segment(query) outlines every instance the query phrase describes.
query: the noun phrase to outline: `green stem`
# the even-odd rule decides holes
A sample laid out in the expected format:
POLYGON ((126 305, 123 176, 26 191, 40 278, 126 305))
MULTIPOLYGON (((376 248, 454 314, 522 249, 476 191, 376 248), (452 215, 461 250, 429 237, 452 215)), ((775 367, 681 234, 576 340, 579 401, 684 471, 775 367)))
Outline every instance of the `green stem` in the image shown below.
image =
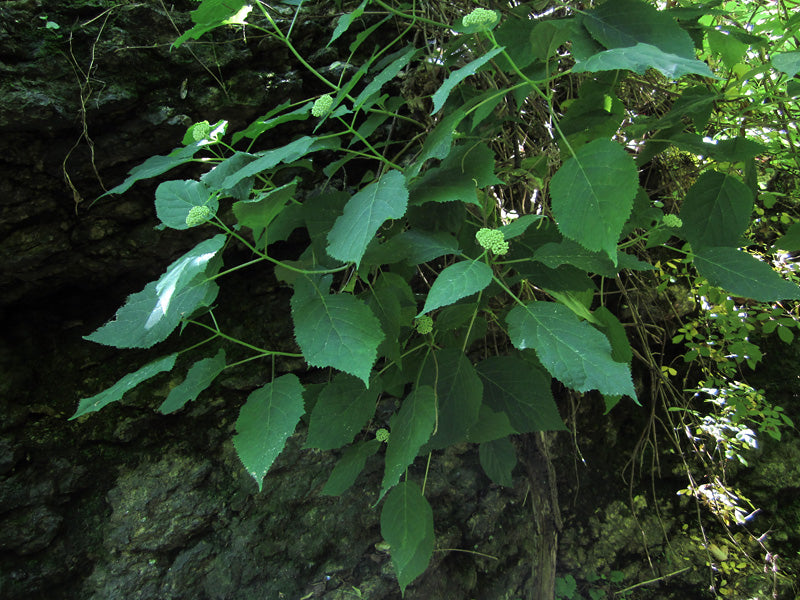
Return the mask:
POLYGON ((187 322, 201 327, 214 333, 216 337, 220 337, 226 340, 252 350, 259 353, 263 356, 272 356, 270 355, 285 356, 295 358, 303 358, 302 354, 268 350, 255 346, 237 338, 228 335, 219 330, 199 321, 189 319, 187 322))

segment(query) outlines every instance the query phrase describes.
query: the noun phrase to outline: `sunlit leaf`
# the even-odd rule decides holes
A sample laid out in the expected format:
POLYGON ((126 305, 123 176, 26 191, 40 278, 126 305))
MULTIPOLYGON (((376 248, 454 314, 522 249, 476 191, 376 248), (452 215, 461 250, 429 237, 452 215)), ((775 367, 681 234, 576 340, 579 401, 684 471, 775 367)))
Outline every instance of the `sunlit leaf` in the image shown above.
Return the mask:
POLYGON ((407 481, 399 484, 388 493, 381 514, 381 534, 390 547, 391 558, 402 594, 411 582, 424 572, 428 565, 433 551, 434 541, 433 520, 432 509, 419 488, 415 483, 407 481))
POLYGON ((636 398, 629 366, 613 360, 609 340, 585 321, 581 321, 567 307, 551 302, 534 302, 512 308, 506 319, 509 325, 509 335, 514 346, 519 349, 531 348, 535 350, 541 362, 551 375, 577 391, 585 392, 594 389, 609 395, 627 395, 636 398))
POLYGON ((415 388, 402 402, 400 409, 391 419, 390 424, 391 431, 387 446, 385 461, 385 471, 381 486, 381 497, 397 483, 407 467, 413 463, 421 447, 428 442, 433 431, 436 420, 436 401, 434 388, 424 385, 415 388))
POLYGON ((638 186, 637 170, 633 158, 618 144, 609 140, 598 139, 578 149, 573 157, 569 158, 551 179, 552 210, 560 231, 566 236, 576 241, 589 250, 605 252, 616 265, 617 258, 617 243, 624 224, 630 214, 638 186))
POLYGON ((753 193, 737 177, 714 171, 707 171, 701 175, 687 192, 682 205, 680 216, 683 222, 682 232, 695 250, 703 246, 739 246, 742 235, 749 224, 753 206, 753 193))
POLYGON ((433 283, 426 299, 424 307, 420 315, 427 313, 437 308, 451 304, 462 298, 472 295, 486 288, 492 282, 492 269, 485 263, 479 260, 464 260, 449 266, 442 271, 433 283))
POLYGON ((616 70, 629 70, 643 75, 650 68, 656 69, 669 78, 676 79, 688 74, 696 74, 711 78, 715 78, 707 64, 694 58, 687 58, 665 52, 658 48, 649 44, 639 43, 631 47, 615 48, 594 55, 585 61, 577 64, 573 69, 574 72, 592 72, 616 70))
POLYGON ((345 206, 343 214, 337 219, 329 233, 327 251, 330 256, 344 262, 353 262, 359 264, 368 245, 380 227, 387 219, 399 219, 405 214, 408 202, 408 195, 403 174, 398 171, 391 170, 352 196, 345 206))
POLYGON ((192 208, 196 206, 206 206, 210 211, 212 217, 218 210, 218 200, 211 195, 211 191, 204 183, 191 180, 174 180, 161 183, 157 188, 155 194, 155 204, 157 215, 163 224, 173 229, 184 230, 189 228, 186 222, 186 218, 192 208))
POLYGON ((296 339, 309 365, 320 367, 331 366, 361 379, 368 387, 370 371, 376 359, 378 346, 384 337, 379 321, 363 301, 345 293, 328 294, 332 278, 329 274, 320 278, 310 279, 303 276, 297 280, 291 303, 296 339))
POLYGON ((800 299, 800 287, 784 279, 767 264, 734 247, 710 247, 702 246, 696 250, 694 263, 700 274, 708 279, 711 284, 722 288, 732 294, 764 302, 794 299, 800 299))
POLYGON ((660 11, 648 3, 641 0, 614 0, 605 3, 593 10, 588 11, 584 18, 584 25, 596 40, 608 48, 620 48, 633 46, 639 43, 652 45, 667 53, 690 59, 694 59, 694 45, 688 33, 680 27, 668 13, 660 11))
POLYGON ((433 107, 432 114, 435 114, 441 110, 453 88, 469 76, 475 74, 479 68, 480 68, 498 54, 503 51, 504 47, 498 47, 492 49, 482 56, 472 61, 459 69, 450 73, 437 91, 432 95, 433 107))
POLYGON ((178 354, 174 353, 148 363, 136 371, 126 375, 109 388, 92 397, 81 399, 78 409, 69 419, 72 420, 90 412, 98 411, 110 403, 120 400, 126 392, 158 374, 172 369, 178 354))
POLYGON ((272 464, 284 447, 287 439, 293 432, 304 412, 302 393, 303 389, 298 378, 291 373, 280 377, 251 393, 240 410, 236 425, 237 434, 233 437, 233 441, 237 454, 248 472, 255 480, 261 492, 263 480, 272 464))
POLYGON ((124 305, 117 312, 114 319, 83 339, 98 343, 123 348, 147 348, 167 338, 183 319, 200 307, 211 305, 219 289, 216 283, 207 278, 219 269, 220 263, 212 260, 222 248, 226 239, 226 235, 220 234, 201 243, 170 265, 167 270, 157 281, 147 284, 143 290, 130 296, 124 305))
POLYGON ((185 380, 170 390, 170 393, 158 409, 162 414, 167 414, 180 409, 188 402, 194 401, 201 392, 208 388, 213 381, 226 366, 226 357, 224 349, 220 349, 215 356, 203 359, 194 363, 187 373, 185 380))

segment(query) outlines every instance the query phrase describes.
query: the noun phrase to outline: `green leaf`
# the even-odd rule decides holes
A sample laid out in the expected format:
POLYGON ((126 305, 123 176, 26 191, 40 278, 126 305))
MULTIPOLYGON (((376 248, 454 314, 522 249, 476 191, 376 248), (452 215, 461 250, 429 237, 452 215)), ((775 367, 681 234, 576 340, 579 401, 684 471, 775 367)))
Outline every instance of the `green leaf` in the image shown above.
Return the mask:
POLYGON ((378 346, 384 337, 379 321, 364 302, 346 293, 332 295, 328 293, 332 278, 329 274, 318 279, 303 277, 297 280, 291 303, 296 339, 309 365, 319 367, 333 367, 357 377, 363 381, 365 386, 369 387, 369 375, 376 358, 378 346))
POLYGON ((217 165, 210 171, 201 176, 201 180, 209 189, 224 192, 229 196, 241 200, 247 199, 249 197, 253 181, 252 177, 240 180, 236 185, 231 188, 225 188, 223 184, 229 175, 237 171, 257 158, 255 155, 243 152, 237 152, 217 165))
POLYGON ((306 447, 327 450, 335 449, 350 443, 363 428, 374 414, 379 390, 375 384, 366 390, 359 379, 345 374, 339 374, 323 388, 311 413, 306 447))
POLYGON ((256 175, 261 172, 272 168, 283 162, 292 162, 314 151, 316 138, 305 136, 279 148, 262 152, 256 154, 257 158, 226 177, 222 184, 225 189, 233 188, 242 180, 256 175))
POLYGON ((190 39, 198 39, 208 32, 223 25, 234 24, 243 24, 246 16, 252 9, 251 4, 246 4, 246 0, 202 0, 201 5, 190 14, 196 25, 176 39, 170 47, 177 48, 184 42, 190 39))
POLYGON ((551 374, 569 387, 581 392, 596 389, 602 393, 611 395, 620 394, 636 398, 629 366, 615 361, 611 354, 611 347, 606 337, 587 323, 578 319, 568 308, 554 302, 534 302, 521 306, 517 306, 510 311, 506 318, 512 343, 517 349, 533 348, 544 366, 551 374))
POLYGON ((694 263, 699 273, 707 279, 711 284, 722 288, 731 294, 765 302, 800 298, 800 287, 784 279, 767 264, 747 253, 740 251, 734 247, 703 247, 696 249, 694 263))
POLYGON ((433 106, 433 110, 431 114, 435 114, 442 109, 451 91, 466 78, 476 73, 476 71, 505 49, 497 46, 479 58, 472 61, 466 65, 450 73, 440 87, 432 96, 433 106))
MULTIPOLYGON (((506 52, 518 68, 523 69, 529 65, 536 57, 533 51, 533 42, 536 38, 537 26, 542 24, 527 18, 508 18, 493 32, 497 43, 506 48, 506 52)), ((503 55, 496 59, 497 64, 506 71, 513 72, 513 67, 503 55)))
POLYGON ((375 439, 360 442, 346 449, 334 468, 321 492, 322 495, 335 496, 340 495, 351 487, 363 469, 367 459, 376 453, 382 444, 375 439))
POLYGON ((494 175, 495 157, 491 149, 484 143, 471 146, 457 146, 437 168, 430 169, 410 187, 410 202, 415 205, 431 202, 441 202, 460 201, 481 206, 477 199, 476 190, 502 182, 494 175))
MULTIPOLYGON (((563 265, 556 268, 550 268, 542 264, 531 262, 519 264, 517 270, 520 276, 540 288, 555 291, 578 291, 593 290, 597 287, 584 271, 571 265, 563 265)), ((610 264, 607 257, 602 257, 610 264)))
POLYGON ((468 433, 477 420, 482 401, 483 385, 468 357, 462 352, 454 348, 447 348, 430 354, 424 365, 419 382, 432 386, 436 390, 438 407, 438 425, 437 432, 430 441, 431 448, 440 449, 466 440, 468 433))
POLYGON ((361 17, 367 4, 367 0, 363 0, 359 6, 351 12, 343 14, 339 17, 336 27, 333 32, 331 38, 326 46, 326 48, 348 30, 353 21, 361 17))
POLYGON ((643 75, 650 67, 659 71, 668 78, 677 79, 684 75, 691 74, 698 74, 705 77, 716 78, 709 68, 707 64, 694 58, 687 58, 665 52, 653 45, 640 43, 633 46, 620 48, 613 48, 592 56, 588 60, 579 63, 573 68, 573 72, 596 72, 616 70, 629 70, 643 75))
POLYGON ((381 486, 381 497, 398 482, 408 466, 412 464, 422 446, 429 441, 436 422, 436 401, 434 389, 426 384, 415 388, 403 401, 400 410, 391 417, 390 424, 390 437, 388 441, 385 459, 385 471, 381 486))
POLYGON ((291 105, 289 102, 285 102, 254 121, 244 130, 236 132, 232 135, 232 143, 235 144, 244 137, 254 140, 264 133, 283 123, 301 120, 307 120, 310 116, 310 111, 314 102, 307 102, 294 110, 283 114, 277 114, 291 105))
POLYGON ((495 356, 486 359, 476 365, 476 369, 483 383, 484 395, 484 403, 495 411, 502 412, 507 415, 510 423, 516 433, 526 433, 537 431, 564 430, 566 428, 560 416, 551 391, 551 379, 540 370, 532 366, 527 362, 513 356, 495 356))
POLYGON ((724 64, 728 69, 732 69, 737 63, 741 62, 748 48, 748 44, 738 40, 734 35, 730 35, 728 32, 708 27, 705 30, 710 50, 714 53, 720 55, 724 64))
POLYGON ((221 348, 215 356, 200 360, 194 363, 187 373, 185 380, 171 390, 167 397, 157 410, 163 414, 168 414, 176 411, 183 407, 187 402, 194 401, 201 392, 208 388, 213 381, 226 366, 226 354, 221 348))
POLYGON ((478 421, 470 428, 468 435, 468 441, 474 443, 479 443, 491 441, 517 433, 510 423, 509 418, 505 412, 492 410, 488 405, 482 404, 479 411, 478 421))
MULTIPOLYGON (((616 73, 605 73, 605 74, 588 79, 581 84, 576 100, 570 102, 566 113, 559 123, 562 134, 568 139, 559 141, 568 156, 572 151, 566 142, 574 149, 600 138, 610 139, 615 135, 626 116, 626 107, 616 95, 618 86, 616 73)), ((541 175, 546 177, 546 159, 541 165, 545 170, 541 175)))
POLYGON ((651 5, 640 0, 615 0, 603 4, 585 15, 583 24, 596 40, 608 48, 618 48, 634 46, 638 43, 653 45, 666 53, 677 55, 684 58, 693 59, 695 55, 693 42, 687 32, 681 28, 669 14, 659 11, 651 5))
POLYGON ((284 447, 287 439, 291 436, 304 412, 302 393, 303 388, 298 378, 291 373, 280 377, 251 393, 240 410, 236 425, 237 434, 233 438, 234 447, 246 470, 256 481, 259 491, 262 491, 263 480, 272 464, 284 447))
POLYGON ((218 286, 207 278, 219 269, 219 261, 211 261, 224 246, 226 235, 220 234, 201 243, 170 265, 158 281, 149 283, 142 291, 131 295, 117 312, 114 319, 83 339, 120 348, 147 348, 167 338, 183 319, 189 317, 197 308, 210 305, 216 297, 218 286))
POLYGON ((493 441, 481 443, 479 446, 479 457, 480 463, 485 473, 494 483, 508 487, 513 487, 513 483, 512 472, 517 463, 516 451, 508 438, 504 437, 493 441))
POLYGON ((790 252, 800 250, 800 223, 796 223, 791 225, 785 234, 774 243, 774 247, 790 252))
POLYGON ((683 222, 682 232, 695 250, 701 247, 730 246, 739 246, 742 235, 749 224, 753 206, 753 194, 737 177, 714 171, 707 171, 701 175, 688 191, 683 201, 680 217, 683 222))
POLYGON ((523 234, 531 224, 539 221, 543 218, 542 215, 525 214, 514 219, 507 225, 500 228, 504 236, 505 240, 510 240, 523 234))
POLYGON ((402 327, 411 326, 416 312, 416 301, 412 290, 407 281, 395 273, 383 272, 364 296, 367 305, 378 318, 381 324, 382 329, 386 336, 378 349, 378 354, 386 356, 395 361, 400 362, 400 347, 399 340, 402 327))
POLYGON ((787 74, 788 78, 793 78, 800 70, 800 51, 794 51, 771 55, 770 61, 776 69, 787 74))
POLYGON ((157 188, 155 194, 155 205, 158 217, 165 226, 179 230, 184 230, 190 228, 186 223, 186 218, 191 208, 198 206, 205 206, 209 208, 212 216, 217 212, 219 204, 217 198, 211 195, 209 188, 203 183, 191 180, 174 180, 161 183, 157 188))
MULTIPOLYGON (((588 250, 572 240, 564 240, 563 242, 543 244, 536 252, 532 258, 552 269, 556 269, 563 265, 572 265, 582 270, 611 278, 615 277, 618 270, 606 255, 588 250)), ((619 253, 617 257, 619 263, 619 253)))
POLYGON ((528 40, 532 48, 532 55, 535 59, 546 60, 557 53, 558 48, 566 43, 570 38, 572 23, 567 19, 556 19, 552 20, 533 21, 534 25, 528 40))
POLYGON ((492 281, 492 269, 485 263, 479 260, 464 260, 456 263, 446 268, 441 272, 433 283, 426 299, 424 307, 418 316, 429 312, 437 308, 451 304, 462 298, 472 295, 486 288, 492 281))
POLYGON ((744 137, 737 137, 725 140, 705 141, 709 138, 700 135, 683 132, 669 138, 672 143, 680 149, 717 160, 723 162, 740 162, 768 152, 768 147, 744 137))
POLYGON ((132 389, 144 381, 153 377, 161 372, 170 371, 174 366, 178 353, 174 353, 151 362, 132 373, 126 375, 109 388, 94 396, 80 400, 79 407, 69 420, 75 419, 85 414, 98 411, 110 403, 120 400, 126 392, 132 389))
POLYGON ((459 254, 459 248, 458 242, 451 234, 444 232, 434 232, 417 229, 410 229, 392 238, 389 243, 394 251, 403 257, 401 259, 413 265, 424 263, 448 254, 459 254))
POLYGON ((627 363, 631 363, 633 356, 633 352, 624 327, 615 315, 605 307, 601 306, 594 311, 594 317, 598 321, 611 344, 612 350, 612 357, 616 362, 627 363))
POLYGON ((408 195, 403 174, 394 169, 386 173, 377 181, 367 186, 352 197, 347 203, 341 216, 337 219, 329 233, 327 251, 330 256, 344 262, 354 262, 359 264, 368 245, 382 224, 389 219, 399 219, 405 214, 408 202, 408 195))
POLYGON ((268 227, 294 197, 296 191, 297 179, 287 184, 264 193, 251 200, 245 200, 234 203, 232 207, 239 224, 249 228, 253 231, 253 237, 257 247, 263 248, 265 244, 265 235, 268 227))
POLYGON ((545 290, 555 300, 568 308, 581 319, 588 321, 596 325, 600 325, 589 309, 593 296, 593 292, 589 290, 579 292, 575 291, 571 291, 561 292, 553 290, 545 290))
POLYGON ((427 160, 432 158, 443 159, 447 157, 453 147, 453 136, 457 127, 467 115, 466 109, 462 107, 456 110, 451 114, 441 119, 431 132, 427 135, 423 144, 420 154, 412 165, 407 168, 407 181, 417 176, 422 167, 427 160))
POLYGON ((353 103, 353 110, 363 109, 365 110, 369 107, 364 105, 370 98, 379 93, 383 85, 395 78, 398 74, 410 61, 417 52, 417 48, 411 47, 382 70, 379 74, 375 76, 356 98, 353 103))
POLYGON ((391 558, 402 594, 410 583, 426 570, 433 552, 434 542, 433 517, 432 510, 416 483, 406 481, 396 486, 387 496, 381 515, 381 534, 390 547, 391 558))
POLYGON ((560 231, 586 248, 593 251, 604 251, 616 265, 617 257, 617 243, 624 224, 630 214, 638 187, 637 169, 633 158, 618 144, 609 140, 598 139, 578 149, 575 155, 564 163, 551 180, 552 210, 560 231))
POLYGON ((101 198, 111 194, 121 194, 128 190, 134 183, 140 180, 147 179, 160 175, 170 170, 175 167, 192 161, 194 156, 207 142, 200 141, 174 150, 168 156, 153 156, 147 159, 145 162, 129 171, 129 176, 119 185, 113 188, 100 196, 101 198))

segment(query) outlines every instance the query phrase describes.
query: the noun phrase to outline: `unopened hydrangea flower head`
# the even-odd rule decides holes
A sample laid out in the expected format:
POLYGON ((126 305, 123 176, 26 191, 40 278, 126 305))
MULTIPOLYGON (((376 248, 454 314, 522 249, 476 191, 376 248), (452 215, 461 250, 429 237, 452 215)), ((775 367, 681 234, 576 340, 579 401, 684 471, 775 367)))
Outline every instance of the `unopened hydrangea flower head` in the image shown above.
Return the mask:
POLYGON ((375 436, 376 440, 380 442, 388 442, 390 435, 389 431, 385 428, 381 428, 376 431, 375 436))
POLYGON ((321 117, 327 114, 330 110, 333 103, 333 97, 329 94, 324 94, 315 101, 313 106, 311 110, 311 114, 315 117, 321 117))
POLYGON ((510 245, 505 240, 503 232, 496 229, 481 228, 476 234, 476 239, 482 247, 489 250, 493 253, 499 255, 503 255, 507 253, 510 245))
POLYGON ((195 124, 192 129, 192 136, 195 141, 200 141, 206 139, 209 135, 211 131, 208 121, 203 121, 195 124))
POLYGON ((663 221, 662 221, 665 226, 673 228, 677 228, 681 227, 683 223, 681 219, 676 215, 672 214, 668 214, 663 216, 663 221))
POLYGON ((430 333, 433 329, 433 319, 428 315, 423 315, 416 319, 416 323, 415 326, 418 333, 422 334, 426 334, 430 333))
POLYGON ((207 221, 211 216, 211 210, 206 206, 193 206, 189 211, 185 220, 187 227, 193 227, 199 225, 207 221))
POLYGON ((479 26, 489 26, 495 23, 498 19, 497 14, 492 10, 481 8, 477 8, 462 18, 462 24, 464 27, 479 26))

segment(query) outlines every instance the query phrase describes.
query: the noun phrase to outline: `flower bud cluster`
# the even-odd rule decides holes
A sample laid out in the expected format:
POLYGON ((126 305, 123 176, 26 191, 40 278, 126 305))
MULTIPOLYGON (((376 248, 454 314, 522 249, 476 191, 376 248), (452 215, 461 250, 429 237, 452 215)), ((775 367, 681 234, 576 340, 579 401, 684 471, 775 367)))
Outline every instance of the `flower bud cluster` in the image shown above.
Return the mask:
POLYGON ((329 112, 331 108, 333 103, 333 97, 329 94, 324 94, 318 98, 314 103, 311 112, 312 116, 317 117, 321 117, 325 115, 329 112))
POLYGON ((503 255, 507 253, 510 245, 505 240, 503 232, 496 229, 481 228, 476 234, 476 239, 482 247, 489 250, 493 253, 499 255, 503 255))
POLYGON ((428 315, 423 315, 416 319, 416 322, 415 326, 418 333, 422 334, 426 334, 430 333, 433 329, 433 319, 428 315))
POLYGON ((211 216, 211 210, 206 206, 193 206, 188 213, 185 220, 187 227, 193 227, 199 225, 207 221, 211 216))
POLYGON ((663 216, 663 220, 662 221, 665 226, 673 228, 680 228, 683 223, 681 219, 676 215, 672 214, 668 214, 663 216))
POLYGON ((471 27, 474 25, 481 25, 487 27, 497 21, 497 13, 492 10, 489 10, 485 8, 477 8, 460 20, 463 27, 471 27))
POLYGON ((388 442, 390 435, 389 431, 384 428, 379 428, 375 433, 375 439, 380 442, 388 442))
POLYGON ((464 27, 479 26, 490 26, 498 19, 497 15, 494 11, 482 8, 477 8, 462 18, 462 24, 464 27))

